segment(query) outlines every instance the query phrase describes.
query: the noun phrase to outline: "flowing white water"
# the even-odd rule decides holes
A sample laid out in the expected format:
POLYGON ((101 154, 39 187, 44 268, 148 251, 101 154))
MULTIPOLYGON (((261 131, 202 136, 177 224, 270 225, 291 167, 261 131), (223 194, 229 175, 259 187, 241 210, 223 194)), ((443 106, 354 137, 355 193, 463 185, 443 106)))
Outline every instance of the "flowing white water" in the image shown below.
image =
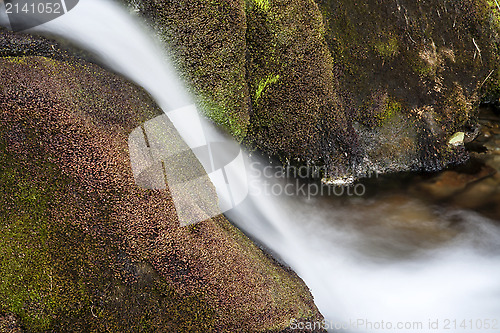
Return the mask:
MULTIPOLYGON (((229 215, 235 223, 278 255, 299 274, 311 289, 320 310, 330 321, 348 327, 342 331, 357 332, 371 331, 422 332, 500 332, 500 257, 497 250, 500 239, 498 230, 485 219, 473 214, 460 212, 469 222, 481 227, 485 232, 469 231, 438 249, 424 251, 410 258, 396 258, 394 254, 388 255, 377 245, 373 245, 373 238, 381 237, 379 244, 384 242, 384 236, 376 236, 380 229, 375 228, 366 233, 348 226, 360 221, 374 219, 377 213, 386 212, 375 209, 367 210, 362 200, 347 207, 324 205, 317 200, 305 200, 300 197, 250 195, 246 203, 231 211, 229 215), (478 240, 483 244, 481 250, 477 249, 478 240), (412 325, 405 328, 397 325, 412 325), (467 328, 460 327, 464 322, 467 328)), ((163 109, 168 110, 190 105, 191 101, 171 68, 164 61, 164 54, 128 12, 112 2, 100 0, 83 0, 71 12, 36 29, 41 32, 51 33, 73 41, 85 48, 96 53, 105 64, 128 77, 149 91, 163 109)), ((180 134, 192 148, 199 140, 199 132, 193 132, 188 119, 180 118, 172 120, 180 134)), ((406 251, 403 241, 393 252, 406 251)), ((252 179, 258 186, 263 186, 263 178, 252 179)))
POLYGON ((358 222, 390 217, 377 216, 377 209, 367 209, 363 202, 343 207, 338 205, 329 209, 321 206, 314 199, 307 202, 298 198, 253 197, 253 206, 249 206, 247 211, 231 212, 233 220, 241 221, 240 227, 258 239, 290 265, 303 279, 311 289, 317 305, 329 322, 330 327, 337 325, 349 332, 365 332, 394 331, 400 325, 405 325, 398 332, 459 332, 464 330, 459 327, 465 319, 470 331, 476 332, 485 319, 498 324, 494 328, 490 325, 489 332, 500 332, 500 257, 498 253, 500 233, 488 220, 472 213, 460 212, 470 225, 468 231, 440 248, 418 251, 413 244, 394 244, 389 230, 377 225, 365 233, 349 225, 358 222), (406 251, 416 251, 410 258, 400 258, 399 254, 406 251), (256 207, 265 219, 252 213, 256 207), (439 329, 433 329, 438 319, 439 329), (486 254, 488 250, 496 254, 486 254), (383 231, 388 233, 386 240, 383 231), (473 320, 471 329, 469 320, 473 320))

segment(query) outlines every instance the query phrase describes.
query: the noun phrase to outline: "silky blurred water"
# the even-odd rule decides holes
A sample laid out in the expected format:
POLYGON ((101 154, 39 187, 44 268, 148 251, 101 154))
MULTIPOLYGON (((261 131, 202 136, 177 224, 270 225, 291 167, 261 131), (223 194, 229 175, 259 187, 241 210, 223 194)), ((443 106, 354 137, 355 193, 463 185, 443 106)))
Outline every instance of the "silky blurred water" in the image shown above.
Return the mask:
MULTIPOLYGON (((246 206, 230 213, 229 217, 254 238, 258 240, 296 271, 311 289, 318 307, 330 323, 344 324, 349 332, 393 331, 398 323, 412 323, 411 328, 398 331, 423 332, 461 332, 463 328, 454 329, 451 321, 473 320, 473 325, 487 319, 498 323, 500 312, 500 230, 496 222, 472 211, 430 204, 410 195, 386 193, 370 197, 307 196, 252 196, 246 206), (438 330, 429 328, 430 323, 435 324, 437 319, 442 324, 438 330), (389 329, 381 329, 381 321, 394 325, 389 329)), ((490 328, 494 333, 500 330, 497 324, 496 329, 490 328)), ((478 331, 475 325, 470 331, 478 331)))

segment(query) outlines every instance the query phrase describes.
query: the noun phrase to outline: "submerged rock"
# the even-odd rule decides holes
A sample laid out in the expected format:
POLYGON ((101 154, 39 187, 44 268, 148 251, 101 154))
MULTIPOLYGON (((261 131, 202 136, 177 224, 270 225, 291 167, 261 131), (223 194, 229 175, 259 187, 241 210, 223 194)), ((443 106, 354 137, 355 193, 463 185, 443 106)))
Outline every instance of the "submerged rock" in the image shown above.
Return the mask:
MULTIPOLYGON (((169 190, 144 190, 135 184, 130 163, 127 141, 129 133, 147 120, 162 113, 144 91, 123 79, 83 60, 68 57, 60 60, 32 55, 0 58, 0 249, 0 312, 13 312, 28 331, 104 331, 135 332, 144 330, 162 332, 258 331, 285 329, 293 318, 316 320, 322 319, 306 286, 294 273, 273 261, 221 215, 189 227, 180 227, 169 190)), ((193 156, 192 167, 199 166, 193 156)))
POLYGON ((462 173, 455 171, 445 171, 432 179, 418 184, 411 190, 423 195, 428 198, 434 200, 442 200, 451 198, 461 192, 469 186, 486 178, 490 177, 496 173, 495 169, 486 165, 479 167, 479 170, 473 173, 462 173))

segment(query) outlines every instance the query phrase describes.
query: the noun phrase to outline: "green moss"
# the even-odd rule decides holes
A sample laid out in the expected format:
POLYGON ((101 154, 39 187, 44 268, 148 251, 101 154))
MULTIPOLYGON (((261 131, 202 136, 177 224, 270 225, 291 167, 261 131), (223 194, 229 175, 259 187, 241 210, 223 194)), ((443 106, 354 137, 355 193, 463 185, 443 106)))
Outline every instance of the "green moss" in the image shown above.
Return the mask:
POLYGON ((55 70, 58 66, 59 62, 51 58, 45 57, 40 57, 41 60, 42 58, 45 62, 45 65, 48 67, 55 68, 55 70))
POLYGON ((497 1, 499 0, 487 0, 486 3, 489 8, 490 8, 490 12, 492 15, 494 19, 494 23, 497 29, 500 30, 500 3, 497 1))
POLYGON ((386 101, 383 111, 376 116, 379 123, 380 124, 382 124, 395 116, 400 113, 402 107, 400 103, 394 99, 389 97, 386 101))
POLYGON ((204 114, 208 117, 218 125, 222 127, 225 131, 229 132, 234 138, 238 140, 242 140, 246 134, 247 129, 246 124, 242 123, 239 119, 235 118, 229 116, 232 112, 231 108, 221 104, 217 103, 214 99, 209 96, 201 96, 198 102, 202 109, 204 114))
POLYGON ((262 10, 268 12, 270 8, 269 0, 253 0, 256 5, 262 10))
POLYGON ((392 58, 394 57, 398 54, 399 50, 399 43, 395 36, 389 36, 391 37, 387 40, 389 41, 380 41, 376 43, 375 43, 374 47, 377 53, 383 58, 392 58))
POLYGON ((433 66, 425 61, 419 58, 416 59, 410 62, 413 72, 419 75, 420 77, 434 79, 436 75, 436 70, 435 66, 433 66))
POLYGON ((278 75, 271 75, 273 74, 269 75, 265 78, 260 81, 259 80, 255 94, 255 102, 258 102, 263 93, 269 85, 276 83, 279 80, 280 76, 278 75))
MULTIPOLYGON (((54 275, 58 269, 51 257, 51 252, 50 248, 53 235, 53 227, 47 213, 51 196, 61 184, 57 181, 47 185, 41 186, 29 176, 29 171, 18 166, 14 158, 6 153, 5 145, 1 144, 0 149, 0 186, 3 197, 8 198, 9 202, 2 202, 0 232, 0 307, 21 316, 24 325, 31 331, 41 331, 49 328, 55 316, 63 310, 68 296, 80 298, 79 291, 75 289, 63 294, 61 289, 66 289, 68 281, 54 275), (8 211, 8 206, 16 208, 8 211)), ((46 171, 54 170, 52 166, 48 165, 46 171)))
POLYGON ((21 64, 26 64, 24 57, 4 57, 2 58, 12 63, 21 64))

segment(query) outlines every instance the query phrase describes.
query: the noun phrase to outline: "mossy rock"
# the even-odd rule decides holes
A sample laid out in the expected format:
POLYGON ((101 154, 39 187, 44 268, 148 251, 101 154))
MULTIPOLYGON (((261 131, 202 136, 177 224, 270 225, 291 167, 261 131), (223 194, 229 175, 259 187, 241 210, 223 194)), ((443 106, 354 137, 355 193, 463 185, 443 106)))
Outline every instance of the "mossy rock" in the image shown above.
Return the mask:
POLYGON ((380 132, 389 132, 416 147, 405 161, 397 160, 402 170, 439 169, 451 163, 462 163, 468 156, 462 149, 451 150, 446 141, 456 132, 475 132, 476 107, 484 91, 494 91, 497 80, 499 11, 495 3, 485 0, 472 0, 453 2, 438 0, 386 2, 372 1, 356 2, 345 0, 235 0, 223 3, 214 1, 191 4, 185 2, 145 1, 138 5, 139 12, 152 19, 163 40, 168 43, 186 80, 210 111, 206 114, 216 122, 225 126, 248 146, 287 161, 302 163, 323 163, 327 170, 358 174, 377 166, 382 173, 396 152, 383 153, 374 160, 369 154, 382 140, 367 140, 380 132), (402 121, 407 135, 403 137, 399 128, 402 121), (230 124, 239 124, 243 130, 231 129, 230 124))
POLYGON ((277 155, 284 159, 306 161, 310 163, 327 163, 327 169, 348 170, 356 158, 355 150, 357 142, 354 131, 345 114, 343 102, 338 89, 338 73, 324 38, 325 31, 321 14, 313 0, 287 1, 267 1, 264 7, 257 1, 247 1, 246 11, 247 17, 247 66, 249 90, 254 92, 252 100, 252 113, 249 133, 246 142, 250 145, 271 155, 277 155))
MULTIPOLYGON (((462 163, 467 157, 462 147, 455 150, 447 145, 448 139, 456 132, 475 132, 477 107, 492 69, 496 67, 498 31, 494 17, 496 9, 487 1, 473 0, 455 2, 436 0, 384 2, 372 1, 356 2, 345 0, 317 0, 322 12, 327 32, 326 38, 334 60, 342 70, 340 85, 349 95, 349 102, 354 111, 351 121, 358 122, 363 130, 358 132, 362 137, 368 133, 392 132, 400 140, 410 140, 417 149, 404 163, 400 163, 401 170, 414 169, 438 170, 450 163, 462 163), (397 101, 399 113, 394 113, 388 101, 397 101), (396 121, 386 121, 391 117, 396 117, 396 121), (406 130, 400 131, 402 125, 406 130)), ((374 165, 384 165, 391 161, 391 155, 381 153, 379 157, 369 161, 374 165)), ((381 140, 369 140, 361 137, 367 151, 380 144, 381 140)))
POLYGON ((143 190, 135 184, 131 168, 127 140, 131 130, 162 113, 146 92, 122 78, 86 61, 67 58, 63 61, 37 56, 0 58, 0 185, 2 193, 0 215, 0 313, 14 313, 27 331, 154 332, 264 331, 285 329, 293 318, 322 319, 307 288, 295 274, 273 261, 221 215, 189 227, 180 227, 169 190, 143 190))

